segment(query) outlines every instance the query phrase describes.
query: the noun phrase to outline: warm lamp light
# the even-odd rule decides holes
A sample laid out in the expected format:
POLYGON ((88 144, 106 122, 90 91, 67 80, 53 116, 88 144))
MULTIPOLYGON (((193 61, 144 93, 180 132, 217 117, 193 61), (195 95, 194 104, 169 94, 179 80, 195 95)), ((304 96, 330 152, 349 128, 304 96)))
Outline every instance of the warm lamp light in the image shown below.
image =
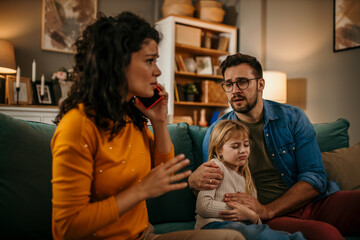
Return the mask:
POLYGON ((15 60, 14 49, 13 44, 9 41, 0 39, 0 73, 8 74, 12 74, 16 73, 16 67, 15 60))
POLYGON ((263 73, 263 77, 265 80, 265 87, 263 93, 263 98, 266 99, 271 100, 282 103, 286 103, 287 97, 287 78, 286 73, 278 71, 264 71, 263 73))

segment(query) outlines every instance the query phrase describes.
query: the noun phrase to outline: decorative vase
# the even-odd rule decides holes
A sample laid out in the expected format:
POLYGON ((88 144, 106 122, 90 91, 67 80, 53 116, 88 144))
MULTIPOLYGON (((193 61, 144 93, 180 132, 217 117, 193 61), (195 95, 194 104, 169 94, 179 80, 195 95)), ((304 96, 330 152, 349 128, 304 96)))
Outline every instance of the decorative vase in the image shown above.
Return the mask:
POLYGON ((194 102, 195 98, 195 94, 191 93, 186 93, 185 96, 185 100, 190 102, 194 102))
POLYGON ((63 81, 59 80, 59 84, 61 89, 61 97, 58 102, 58 105, 62 105, 60 104, 67 98, 72 85, 73 85, 73 82, 71 81, 63 81))

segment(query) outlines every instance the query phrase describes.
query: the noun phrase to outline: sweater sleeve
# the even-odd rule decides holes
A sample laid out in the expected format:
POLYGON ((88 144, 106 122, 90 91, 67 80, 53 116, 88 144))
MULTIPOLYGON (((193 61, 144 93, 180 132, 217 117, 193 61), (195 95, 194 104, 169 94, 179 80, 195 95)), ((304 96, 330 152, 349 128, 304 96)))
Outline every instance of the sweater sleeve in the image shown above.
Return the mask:
MULTIPOLYGON (((220 211, 231 210, 231 209, 223 200, 224 194, 228 193, 228 189, 227 184, 230 184, 223 181, 222 181, 218 187, 216 188, 217 189, 200 191, 197 198, 196 207, 197 215, 198 213, 201 217, 208 218, 220 218, 219 213, 220 211)), ((221 164, 219 164, 215 162, 223 172, 225 170, 225 166, 221 164)))
POLYGON ((93 176, 93 170, 94 162, 93 155, 97 144, 95 135, 98 133, 85 118, 77 116, 74 117, 63 118, 63 122, 58 126, 51 143, 53 158, 53 177, 52 181, 53 191, 53 215, 54 227, 59 234, 64 238, 78 238, 85 237, 99 229, 109 224, 115 222, 119 217, 115 197, 113 196, 103 200, 94 202, 90 199, 93 176))

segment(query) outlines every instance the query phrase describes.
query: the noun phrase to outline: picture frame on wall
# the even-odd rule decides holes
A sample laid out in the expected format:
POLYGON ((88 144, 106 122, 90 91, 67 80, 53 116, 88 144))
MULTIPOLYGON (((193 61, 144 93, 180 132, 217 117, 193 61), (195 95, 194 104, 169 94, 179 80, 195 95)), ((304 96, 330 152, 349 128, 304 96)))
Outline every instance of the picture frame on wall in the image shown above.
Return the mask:
POLYGON ((360 20, 359 16, 360 8, 360 1, 346 0, 334 0, 334 52, 352 49, 360 47, 360 20))
POLYGON ((45 98, 41 99, 41 81, 37 80, 32 84, 32 88, 34 93, 34 103, 37 105, 57 105, 56 102, 54 93, 53 86, 52 82, 45 82, 44 89, 44 97, 45 98))
POLYGON ((11 75, 7 75, 6 78, 5 89, 5 102, 11 105, 17 104, 32 104, 33 98, 30 78, 24 77, 20 77, 20 86, 19 97, 19 101, 17 101, 16 80, 16 76, 11 75))
POLYGON ((88 25, 95 19, 97 10, 97 0, 85 0, 81 1, 65 0, 42 0, 42 28, 41 45, 43 50, 70 53, 75 53, 74 43, 77 38, 85 28, 88 25))

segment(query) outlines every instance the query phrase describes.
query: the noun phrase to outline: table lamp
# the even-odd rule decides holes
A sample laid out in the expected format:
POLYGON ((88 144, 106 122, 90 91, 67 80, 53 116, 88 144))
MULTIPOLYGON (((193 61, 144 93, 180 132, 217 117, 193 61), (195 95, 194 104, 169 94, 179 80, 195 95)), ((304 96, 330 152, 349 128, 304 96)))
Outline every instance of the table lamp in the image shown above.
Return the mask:
POLYGON ((265 87, 263 93, 263 98, 269 100, 271 100, 282 103, 286 103, 287 97, 287 77, 286 73, 278 71, 264 71, 263 73, 263 77, 265 80, 265 87))
POLYGON ((15 60, 14 49, 13 44, 9 41, 0 39, 0 73, 8 74, 12 74, 16 73, 16 67, 15 60))

